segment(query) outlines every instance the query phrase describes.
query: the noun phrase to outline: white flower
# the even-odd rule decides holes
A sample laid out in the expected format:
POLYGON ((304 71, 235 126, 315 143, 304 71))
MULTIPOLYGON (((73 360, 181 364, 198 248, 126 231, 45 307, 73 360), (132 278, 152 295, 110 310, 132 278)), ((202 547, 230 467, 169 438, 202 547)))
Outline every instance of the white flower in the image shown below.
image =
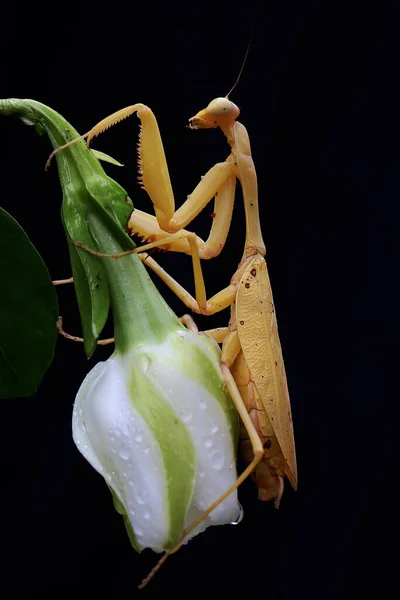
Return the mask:
MULTIPOLYGON (((237 414, 224 388, 219 366, 219 348, 212 340, 179 326, 170 331, 162 343, 138 344, 126 354, 115 353, 106 362, 98 363, 85 379, 77 395, 73 413, 73 438, 81 453, 105 479, 113 493, 117 510, 123 515, 133 545, 139 551, 146 547, 158 552, 172 547, 180 537, 183 529, 215 501, 236 480, 235 453, 237 434, 237 414)), ((202 522, 189 538, 209 526, 229 523, 235 520, 240 510, 235 491, 202 522)))

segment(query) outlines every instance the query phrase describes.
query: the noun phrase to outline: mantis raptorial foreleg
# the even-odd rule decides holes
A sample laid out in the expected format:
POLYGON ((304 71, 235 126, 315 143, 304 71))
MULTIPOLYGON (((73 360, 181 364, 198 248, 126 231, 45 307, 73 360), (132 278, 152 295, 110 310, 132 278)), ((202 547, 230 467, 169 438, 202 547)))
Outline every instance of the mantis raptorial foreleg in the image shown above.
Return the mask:
MULTIPOLYGON (((222 185, 220 189, 215 192, 214 209, 212 215, 213 221, 208 240, 204 241, 196 235, 198 251, 201 259, 209 259, 218 256, 224 247, 231 223, 236 183, 236 179, 235 175, 230 175, 222 185)), ((189 234, 185 229, 181 229, 178 233, 171 235, 160 227, 156 217, 139 210, 135 210, 132 214, 129 223, 130 232, 140 237, 145 241, 158 241, 165 240, 163 245, 168 244, 166 248, 169 251, 191 254, 191 249, 185 236, 181 237, 180 233, 189 234)))
MULTIPOLYGON (((166 232, 173 233, 182 229, 196 217, 213 197, 220 192, 228 201, 228 208, 226 213, 216 214, 217 223, 214 227, 218 232, 218 238, 223 237, 226 230, 225 238, 229 229, 230 219, 227 215, 232 213, 235 185, 236 169, 234 156, 230 155, 225 162, 216 164, 204 175, 199 183, 179 209, 175 212, 175 203, 168 168, 161 137, 156 118, 150 108, 139 103, 120 110, 101 121, 88 132, 53 151, 45 166, 49 167, 52 157, 58 152, 73 144, 86 139, 89 146, 92 139, 113 125, 135 113, 137 114, 141 122, 140 141, 138 149, 139 157, 140 182, 149 195, 154 205, 157 221, 160 228, 166 232), (225 185, 230 178, 230 183, 225 185)), ((209 240, 211 246, 212 240, 209 240)))

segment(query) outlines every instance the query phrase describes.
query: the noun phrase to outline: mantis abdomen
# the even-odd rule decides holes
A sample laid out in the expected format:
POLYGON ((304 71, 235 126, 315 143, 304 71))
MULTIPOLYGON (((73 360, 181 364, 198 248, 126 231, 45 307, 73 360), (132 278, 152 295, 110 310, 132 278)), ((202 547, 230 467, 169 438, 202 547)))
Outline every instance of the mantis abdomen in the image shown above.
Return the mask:
MULTIPOLYGON (((268 501, 274 498, 280 499, 282 488, 282 482, 286 465, 284 457, 257 389, 253 381, 242 351, 240 351, 231 368, 231 372, 251 419, 264 447, 264 457, 257 465, 255 470, 251 476, 258 489, 259 500, 268 501)), ((248 465, 253 460, 254 452, 248 433, 241 423, 239 452, 244 462, 248 465)))

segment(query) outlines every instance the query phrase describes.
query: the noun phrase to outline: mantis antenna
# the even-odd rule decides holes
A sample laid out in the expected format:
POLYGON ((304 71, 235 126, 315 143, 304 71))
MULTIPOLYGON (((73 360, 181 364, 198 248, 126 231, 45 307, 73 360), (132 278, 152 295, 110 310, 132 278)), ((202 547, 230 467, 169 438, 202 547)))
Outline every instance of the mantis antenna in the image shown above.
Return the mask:
POLYGON ((229 99, 229 95, 230 95, 237 85, 239 81, 243 71, 248 55, 253 36, 253 30, 252 30, 243 61, 238 75, 236 80, 234 84, 225 97, 227 99, 229 99))

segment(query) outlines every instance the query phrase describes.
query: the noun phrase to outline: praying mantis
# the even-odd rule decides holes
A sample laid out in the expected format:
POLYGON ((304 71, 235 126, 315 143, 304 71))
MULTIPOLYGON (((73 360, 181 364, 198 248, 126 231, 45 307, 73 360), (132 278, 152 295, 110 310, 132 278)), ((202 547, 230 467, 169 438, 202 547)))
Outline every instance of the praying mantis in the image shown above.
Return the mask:
MULTIPOLYGON (((194 313, 209 315, 231 307, 229 326, 203 332, 222 344, 221 369, 225 383, 242 420, 241 453, 248 466, 229 490, 212 504, 183 534, 176 546, 165 554, 140 587, 144 587, 170 554, 178 550, 188 533, 250 475, 256 483, 261 501, 274 499, 278 508, 284 486, 284 476, 287 476, 293 488, 297 490, 297 469, 294 437, 289 395, 272 294, 265 257, 266 252, 261 231, 258 207, 257 175, 252 157, 248 133, 243 125, 237 121, 240 109, 226 97, 213 99, 209 105, 189 120, 189 128, 194 129, 220 127, 230 146, 231 152, 226 161, 213 165, 180 208, 176 210, 165 154, 156 118, 150 108, 142 104, 136 104, 120 110, 100 122, 84 135, 55 150, 49 158, 48 165, 55 152, 86 138, 88 146, 92 139, 113 125, 135 113, 141 121, 140 140, 138 149, 139 159, 140 183, 152 200, 155 210, 155 217, 136 209, 132 214, 128 226, 131 233, 149 242, 128 252, 112 255, 96 252, 76 241, 76 245, 94 254, 116 259, 136 251, 145 262, 194 313), (246 227, 246 235, 243 256, 228 286, 208 300, 200 260, 219 256, 228 235, 234 205, 236 178, 240 182, 243 193, 246 227), (176 281, 148 254, 148 250, 158 247, 191 255, 195 287, 195 298, 176 281), (184 228, 199 214, 212 198, 215 198, 213 221, 209 238, 205 241, 184 228)), ((187 326, 197 331, 193 318, 186 315, 182 320, 187 326)))

